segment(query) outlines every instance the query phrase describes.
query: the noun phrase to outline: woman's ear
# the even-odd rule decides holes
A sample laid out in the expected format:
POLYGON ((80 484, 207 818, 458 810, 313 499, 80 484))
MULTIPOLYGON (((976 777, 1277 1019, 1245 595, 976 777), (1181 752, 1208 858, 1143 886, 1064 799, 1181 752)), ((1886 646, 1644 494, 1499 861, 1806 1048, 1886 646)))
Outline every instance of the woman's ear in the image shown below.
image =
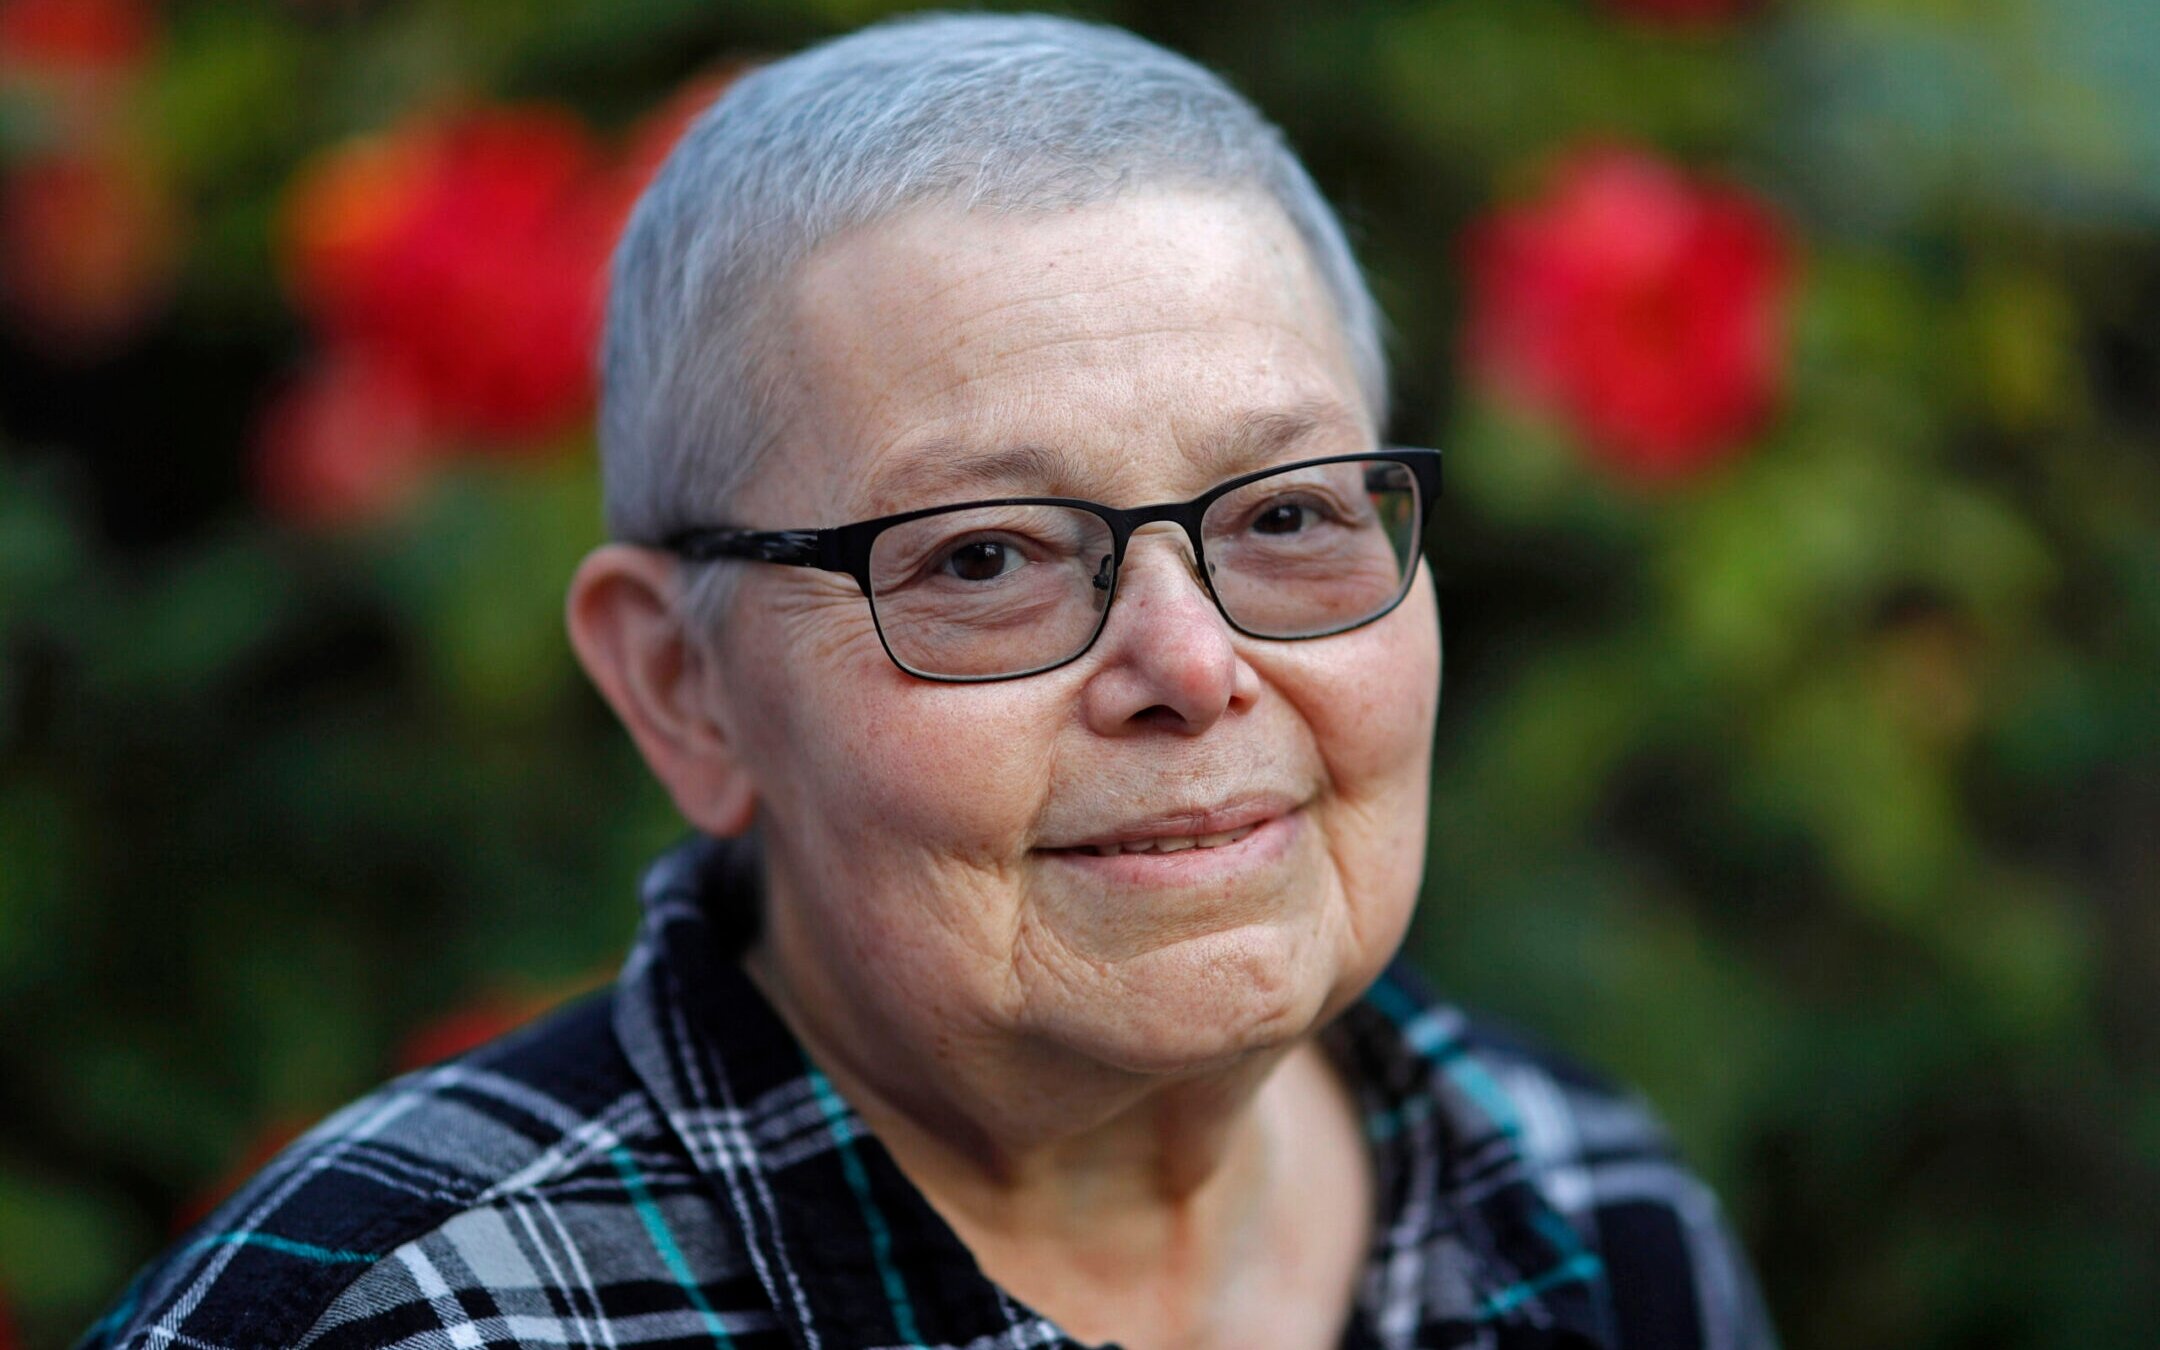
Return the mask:
POLYGON ((672 557, 652 549, 612 542, 595 549, 583 561, 569 585, 565 617, 570 641, 585 671, 627 729, 649 767, 667 789, 686 821, 707 834, 734 837, 750 827, 756 793, 726 730, 722 710, 711 705, 715 686, 706 656, 685 639, 676 611, 677 565, 672 557))

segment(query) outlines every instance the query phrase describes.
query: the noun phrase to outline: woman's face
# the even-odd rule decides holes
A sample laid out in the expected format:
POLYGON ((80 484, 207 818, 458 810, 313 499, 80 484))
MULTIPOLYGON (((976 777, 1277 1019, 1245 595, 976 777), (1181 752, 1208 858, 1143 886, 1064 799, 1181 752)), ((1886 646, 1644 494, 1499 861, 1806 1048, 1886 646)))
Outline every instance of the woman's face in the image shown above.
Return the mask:
MULTIPOLYGON (((866 1059, 876 1038, 949 1058, 1023 1044, 1146 1075, 1197 1070, 1297 1038, 1354 997, 1397 949, 1419 887, 1441 648, 1429 575, 1391 615, 1354 632, 1294 643, 1248 639, 1230 630, 1196 579, 1182 533, 1157 525, 1134 536, 1105 628, 1088 653, 1064 668, 1002 683, 945 685, 909 677, 885 656, 865 600, 849 578, 802 568, 750 567, 718 649, 708 702, 755 788, 771 873, 767 951, 788 983, 866 1059)), ((921 506, 1007 495, 1068 495, 1124 506, 1185 499, 1246 468, 1370 448, 1375 442, 1332 311, 1296 237, 1275 209, 1240 198, 1165 191, 1063 212, 996 216, 927 207, 829 243, 800 272, 773 348, 795 391, 774 451, 729 518, 762 529, 825 526, 921 506)))

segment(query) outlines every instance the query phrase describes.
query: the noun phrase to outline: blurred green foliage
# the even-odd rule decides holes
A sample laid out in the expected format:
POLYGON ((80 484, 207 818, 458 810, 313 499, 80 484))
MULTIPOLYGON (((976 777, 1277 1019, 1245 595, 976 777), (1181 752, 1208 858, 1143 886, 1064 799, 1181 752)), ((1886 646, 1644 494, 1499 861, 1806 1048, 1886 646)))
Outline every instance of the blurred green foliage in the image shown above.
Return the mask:
MULTIPOLYGON (((1400 438, 1448 447, 1450 488, 1434 538, 1448 653, 1425 903, 1413 950, 1446 988, 1640 1084, 1728 1200, 1792 1347, 2097 1347, 2148 1343, 2160 1313, 2160 287, 2160 13, 2143 0, 1796 0, 1687 30, 1631 21, 1595 0, 1196 0, 1171 7, 1101 0, 1078 11, 1129 26, 1221 69, 1281 122, 1347 216, 1396 330, 1400 438), (1562 432, 1476 394, 1456 378, 1460 231, 1569 144, 1619 135, 1748 184, 1785 212, 1804 255, 1783 414, 1715 472, 1652 489, 1597 469, 1562 432)), ((141 110, 190 221, 183 273, 168 309, 124 348, 85 359, 9 338, 0 374, 0 1280, 32 1345, 68 1338, 266 1128, 316 1115, 387 1074, 413 1030, 477 998, 542 998, 603 979, 631 931, 637 867, 680 828, 561 639, 561 589, 600 527, 589 444, 444 472, 409 513, 371 527, 316 534, 267 519, 250 495, 244 445, 267 388, 306 352, 271 259, 278 200, 309 152, 445 96, 566 102, 602 128, 621 128, 714 61, 780 52, 895 9, 879 0, 490 0, 236 5, 174 0, 141 110)))

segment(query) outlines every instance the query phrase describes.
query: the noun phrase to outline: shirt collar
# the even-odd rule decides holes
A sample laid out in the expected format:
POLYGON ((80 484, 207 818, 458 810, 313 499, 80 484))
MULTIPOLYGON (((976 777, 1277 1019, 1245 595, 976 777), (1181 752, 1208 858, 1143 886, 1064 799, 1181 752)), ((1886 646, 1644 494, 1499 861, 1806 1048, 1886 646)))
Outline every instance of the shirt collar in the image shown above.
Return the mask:
MULTIPOLYGON (((619 982, 615 1030, 630 1061, 688 1156, 735 1218, 747 1261, 802 1350, 858 1350, 889 1346, 1073 1346, 1057 1328, 999 1290, 800 1047, 737 961, 756 933, 763 864, 754 842, 695 837, 658 858, 644 877, 641 931, 619 982)), ((1382 1347, 1493 1344, 1514 1348, 1600 1346, 1602 1274, 1595 1257, 1531 1183, 1507 1096, 1464 1042, 1461 1015, 1430 1000, 1407 969, 1394 968, 1325 1034, 1326 1045, 1355 1085, 1376 1163, 1378 1222, 1349 1343, 1382 1347)))

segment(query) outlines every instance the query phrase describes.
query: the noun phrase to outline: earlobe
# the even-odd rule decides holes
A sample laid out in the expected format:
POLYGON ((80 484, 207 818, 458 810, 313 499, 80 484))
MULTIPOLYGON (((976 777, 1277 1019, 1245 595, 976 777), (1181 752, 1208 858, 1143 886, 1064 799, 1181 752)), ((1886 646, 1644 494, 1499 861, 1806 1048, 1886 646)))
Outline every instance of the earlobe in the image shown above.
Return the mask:
POLYGON ((750 776, 738 759, 709 659, 685 638, 676 612, 677 563, 665 553, 613 542, 597 548, 584 559, 570 583, 565 608, 567 634, 583 668, 628 731, 641 754, 690 824, 708 834, 730 836, 745 832, 753 818, 756 795, 750 776))

